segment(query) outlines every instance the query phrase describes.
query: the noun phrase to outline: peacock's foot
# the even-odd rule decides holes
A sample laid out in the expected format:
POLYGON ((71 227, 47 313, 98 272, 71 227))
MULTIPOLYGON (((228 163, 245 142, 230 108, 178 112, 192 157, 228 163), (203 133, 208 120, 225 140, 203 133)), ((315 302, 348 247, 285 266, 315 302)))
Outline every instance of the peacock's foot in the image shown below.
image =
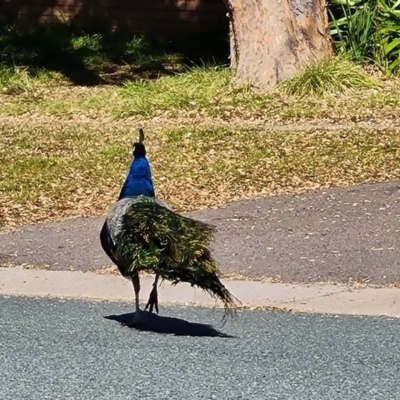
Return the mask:
POLYGON ((144 319, 144 313, 142 310, 138 309, 137 309, 134 314, 133 319, 130 325, 131 326, 143 325, 145 324, 144 319))
POLYGON ((150 294, 148 302, 145 307, 145 310, 146 312, 149 307, 149 312, 152 313, 153 311, 153 309, 154 307, 158 315, 159 311, 158 304, 158 297, 157 286, 154 286, 150 294))

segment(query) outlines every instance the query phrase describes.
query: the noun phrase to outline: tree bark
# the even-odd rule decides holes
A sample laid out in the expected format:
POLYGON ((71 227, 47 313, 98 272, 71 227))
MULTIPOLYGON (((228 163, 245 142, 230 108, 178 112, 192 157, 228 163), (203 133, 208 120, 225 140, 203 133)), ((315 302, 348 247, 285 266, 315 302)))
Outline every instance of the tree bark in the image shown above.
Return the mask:
POLYGON ((227 7, 231 30, 231 66, 234 72, 236 83, 249 83, 261 88, 271 87, 283 80, 290 78, 312 62, 332 55, 333 51, 331 37, 329 33, 326 0, 224 0, 227 7))

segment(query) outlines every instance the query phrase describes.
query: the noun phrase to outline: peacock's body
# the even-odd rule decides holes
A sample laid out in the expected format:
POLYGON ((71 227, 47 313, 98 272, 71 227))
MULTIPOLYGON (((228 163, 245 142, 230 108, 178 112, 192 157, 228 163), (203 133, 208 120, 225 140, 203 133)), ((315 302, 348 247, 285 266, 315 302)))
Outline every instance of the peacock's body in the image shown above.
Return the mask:
POLYGON ((176 214, 169 205, 161 200, 156 198, 152 179, 150 166, 146 156, 143 131, 140 130, 139 142, 134 144, 133 153, 133 160, 118 200, 109 211, 100 234, 101 244, 104 250, 117 267, 122 275, 132 281, 135 294, 135 323, 140 320, 139 294, 140 290, 139 272, 144 271, 155 274, 155 281, 145 310, 150 306, 150 312, 155 308, 158 314, 158 301, 157 286, 159 278, 168 280, 175 284, 182 282, 187 282, 206 291, 223 302, 226 311, 231 310, 234 305, 233 297, 220 281, 218 268, 209 249, 210 242, 213 238, 214 228, 208 224, 176 214))

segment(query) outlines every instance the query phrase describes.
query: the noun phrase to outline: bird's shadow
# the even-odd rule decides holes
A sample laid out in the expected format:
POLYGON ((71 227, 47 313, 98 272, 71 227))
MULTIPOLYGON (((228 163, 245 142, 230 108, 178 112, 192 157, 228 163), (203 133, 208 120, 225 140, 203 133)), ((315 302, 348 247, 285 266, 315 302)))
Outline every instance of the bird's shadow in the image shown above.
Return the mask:
POLYGON ((132 324, 134 313, 130 313, 118 315, 105 316, 104 318, 110 320, 115 321, 130 328, 142 331, 153 332, 163 334, 170 334, 178 336, 209 337, 214 337, 233 338, 235 337, 221 332, 210 325, 191 322, 178 318, 162 316, 151 314, 146 312, 142 324, 132 324))

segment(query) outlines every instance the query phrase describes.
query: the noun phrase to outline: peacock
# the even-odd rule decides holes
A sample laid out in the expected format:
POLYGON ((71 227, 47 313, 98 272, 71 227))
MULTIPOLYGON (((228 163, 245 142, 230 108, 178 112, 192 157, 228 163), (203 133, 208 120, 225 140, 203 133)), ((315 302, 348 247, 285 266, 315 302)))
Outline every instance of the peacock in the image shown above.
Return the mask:
POLYGON ((146 311, 159 313, 157 288, 160 279, 168 280, 174 285, 185 282, 202 289, 215 298, 221 300, 225 309, 224 316, 235 311, 235 299, 219 279, 220 272, 209 248, 210 244, 214 237, 215 227, 206 223, 176 213, 168 203, 156 197, 149 161, 146 156, 143 129, 139 129, 139 139, 133 146, 133 159, 116 203, 110 208, 100 233, 101 246, 107 255, 118 268, 122 276, 132 281, 135 299, 135 310, 133 324, 144 323, 141 317, 146 311), (140 286, 139 272, 147 272, 155 275, 153 287, 143 312, 140 308, 139 300, 140 286))

